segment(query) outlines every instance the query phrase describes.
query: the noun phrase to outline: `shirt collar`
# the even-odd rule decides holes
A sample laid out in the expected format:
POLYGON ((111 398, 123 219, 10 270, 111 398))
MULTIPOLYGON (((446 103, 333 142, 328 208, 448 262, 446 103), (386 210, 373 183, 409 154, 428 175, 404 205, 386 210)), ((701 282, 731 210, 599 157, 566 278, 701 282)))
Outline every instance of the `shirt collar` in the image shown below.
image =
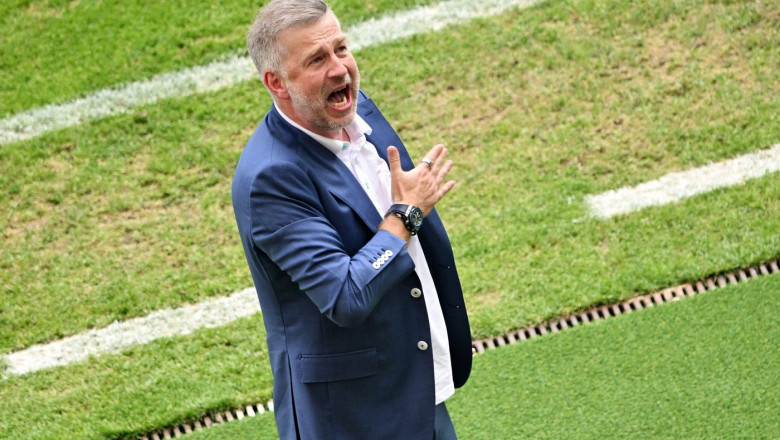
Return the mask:
POLYGON ((341 152, 349 148, 350 143, 356 143, 360 145, 365 141, 365 136, 371 134, 372 129, 363 119, 360 115, 356 114, 352 122, 346 129, 351 142, 346 142, 317 134, 301 126, 286 115, 279 107, 274 104, 274 106, 281 116, 294 127, 300 130, 309 136, 332 152, 337 155, 341 152))

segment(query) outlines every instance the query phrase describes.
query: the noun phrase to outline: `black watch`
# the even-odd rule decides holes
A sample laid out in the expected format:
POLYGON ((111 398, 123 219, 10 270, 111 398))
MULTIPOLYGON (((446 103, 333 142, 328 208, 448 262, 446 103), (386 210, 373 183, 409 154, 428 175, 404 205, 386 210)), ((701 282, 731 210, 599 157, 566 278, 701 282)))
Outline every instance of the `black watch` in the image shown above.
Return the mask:
POLYGON ((394 214, 404 222, 406 228, 410 231, 411 235, 416 235, 422 225, 423 219, 423 213, 421 209, 413 205, 399 204, 393 204, 389 209, 386 215, 394 214))

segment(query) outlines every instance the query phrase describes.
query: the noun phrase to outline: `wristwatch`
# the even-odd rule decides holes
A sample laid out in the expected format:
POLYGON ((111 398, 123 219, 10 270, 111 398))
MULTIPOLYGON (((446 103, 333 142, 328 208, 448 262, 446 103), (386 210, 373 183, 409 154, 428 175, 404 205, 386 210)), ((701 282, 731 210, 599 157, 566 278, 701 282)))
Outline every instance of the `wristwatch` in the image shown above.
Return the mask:
POLYGON ((385 217, 391 214, 395 215, 404 222, 405 227, 410 231, 411 235, 416 235, 422 225, 423 219, 423 213, 421 209, 413 205, 399 204, 393 204, 385 215, 385 217))

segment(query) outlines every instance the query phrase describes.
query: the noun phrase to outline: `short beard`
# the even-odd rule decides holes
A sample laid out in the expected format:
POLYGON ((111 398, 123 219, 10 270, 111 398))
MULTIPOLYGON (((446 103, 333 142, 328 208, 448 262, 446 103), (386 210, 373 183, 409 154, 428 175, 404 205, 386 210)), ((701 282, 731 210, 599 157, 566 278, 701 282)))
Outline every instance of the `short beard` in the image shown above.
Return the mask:
MULTIPOLYGON (((287 87, 292 103, 293 107, 297 109, 298 113, 310 117, 309 123, 318 130, 331 132, 340 131, 352 124, 356 112, 353 111, 352 117, 347 121, 343 122, 333 121, 326 117, 319 117, 324 113, 323 102, 327 102, 327 96, 323 96, 315 97, 306 95, 302 92, 291 82, 287 81, 287 87)), ((345 79, 350 85, 350 92, 354 107, 358 97, 359 89, 359 77, 354 80, 348 72, 345 79)))

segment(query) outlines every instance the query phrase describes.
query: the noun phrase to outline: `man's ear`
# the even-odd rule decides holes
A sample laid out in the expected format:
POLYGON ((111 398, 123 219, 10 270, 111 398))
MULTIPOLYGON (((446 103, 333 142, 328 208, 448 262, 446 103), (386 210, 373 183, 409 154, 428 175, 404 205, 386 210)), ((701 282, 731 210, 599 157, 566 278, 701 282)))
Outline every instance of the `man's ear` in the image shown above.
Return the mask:
POLYGON ((271 92, 275 96, 280 99, 289 99, 290 96, 285 82, 281 75, 275 72, 270 70, 265 70, 263 77, 263 81, 265 85, 271 92))

